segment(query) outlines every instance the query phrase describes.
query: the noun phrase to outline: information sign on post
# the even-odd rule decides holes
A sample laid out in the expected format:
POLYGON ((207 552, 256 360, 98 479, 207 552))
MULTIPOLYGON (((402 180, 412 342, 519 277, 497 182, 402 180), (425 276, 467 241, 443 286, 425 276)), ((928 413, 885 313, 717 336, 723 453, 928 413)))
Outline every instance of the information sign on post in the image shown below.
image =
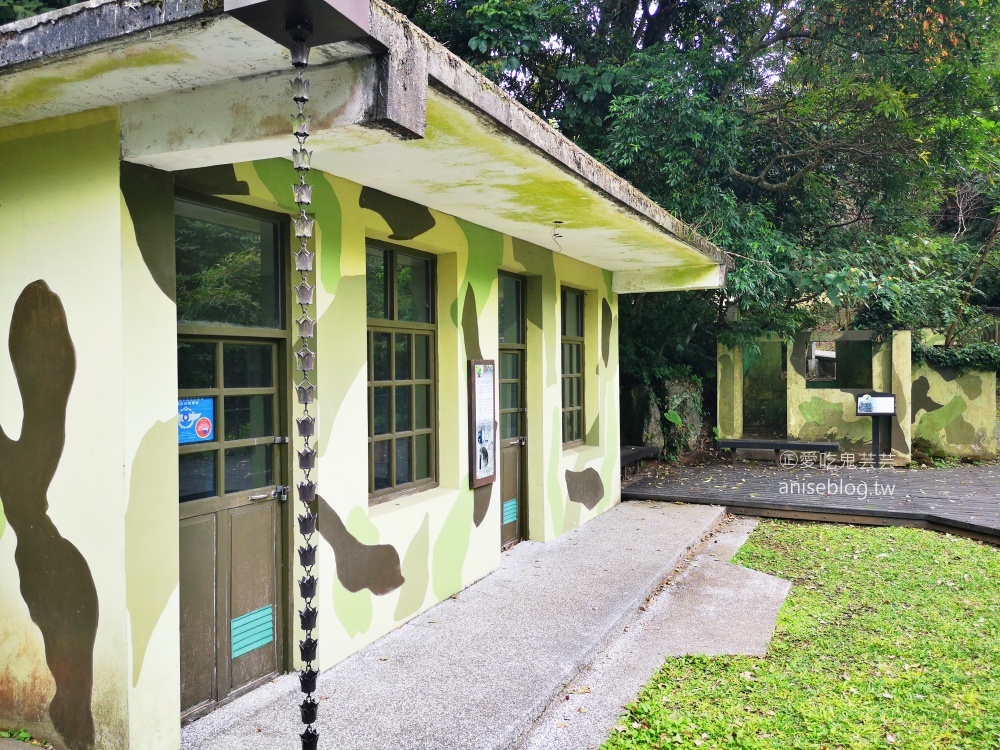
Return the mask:
POLYGON ((473 489, 496 481, 496 395, 495 360, 470 360, 469 365, 470 482, 473 489))
POLYGON ((876 467, 880 467, 880 424, 881 418, 895 416, 896 412, 896 395, 889 393, 877 393, 859 394, 856 398, 856 416, 867 416, 872 418, 872 426, 873 462, 876 467))

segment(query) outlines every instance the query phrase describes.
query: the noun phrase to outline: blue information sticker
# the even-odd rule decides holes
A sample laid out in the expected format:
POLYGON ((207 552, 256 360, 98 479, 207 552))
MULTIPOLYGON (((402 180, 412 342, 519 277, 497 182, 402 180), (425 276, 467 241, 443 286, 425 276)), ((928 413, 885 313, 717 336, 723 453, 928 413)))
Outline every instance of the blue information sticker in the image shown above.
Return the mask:
POLYGON ((212 442, 215 438, 214 398, 195 398, 191 399, 178 399, 178 406, 179 423, 178 428, 178 444, 186 444, 206 442, 212 442))

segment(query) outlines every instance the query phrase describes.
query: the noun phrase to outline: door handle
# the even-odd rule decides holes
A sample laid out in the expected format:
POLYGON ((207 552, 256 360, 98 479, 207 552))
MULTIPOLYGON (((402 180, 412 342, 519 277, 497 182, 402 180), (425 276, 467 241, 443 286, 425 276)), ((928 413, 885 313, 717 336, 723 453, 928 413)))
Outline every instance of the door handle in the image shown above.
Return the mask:
POLYGON ((288 488, 279 485, 267 493, 249 496, 248 500, 252 502, 259 502, 277 498, 284 495, 288 488))

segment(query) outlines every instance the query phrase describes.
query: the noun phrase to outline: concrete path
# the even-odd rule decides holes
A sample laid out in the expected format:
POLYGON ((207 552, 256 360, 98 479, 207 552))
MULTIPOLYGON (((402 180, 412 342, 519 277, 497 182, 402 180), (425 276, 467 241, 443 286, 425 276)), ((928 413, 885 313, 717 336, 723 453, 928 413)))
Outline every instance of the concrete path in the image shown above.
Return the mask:
MULTIPOLYGON (((663 580, 724 517, 720 508, 628 502, 549 544, 522 542, 504 557, 499 571, 419 616, 323 674, 319 683, 321 747, 339 750, 498 750, 512 747, 562 689, 626 623, 663 580)), ((299 750, 298 677, 288 674, 183 729, 182 746, 185 750, 299 750)))
POLYGON ((731 512, 792 518, 930 527, 1000 543, 1000 466, 963 466, 950 469, 853 469, 779 468, 771 464, 738 464, 735 468, 727 463, 693 467, 670 467, 667 474, 657 474, 654 465, 623 489, 623 498, 632 499, 678 501, 727 506, 731 512))
POLYGON ((779 610, 790 588, 790 582, 728 563, 757 523, 756 519, 730 518, 697 554, 658 591, 635 620, 627 625, 561 693, 518 746, 522 750, 588 750, 599 747, 616 727, 623 706, 635 699, 641 689, 662 665, 665 657, 693 654, 745 654, 763 656, 772 635, 779 610))

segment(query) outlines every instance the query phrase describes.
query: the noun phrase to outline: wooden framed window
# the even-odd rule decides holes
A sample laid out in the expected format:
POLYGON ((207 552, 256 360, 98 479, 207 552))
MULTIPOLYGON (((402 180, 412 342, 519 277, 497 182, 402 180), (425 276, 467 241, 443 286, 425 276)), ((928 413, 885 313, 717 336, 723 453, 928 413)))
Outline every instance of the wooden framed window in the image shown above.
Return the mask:
POLYGON ((582 443, 584 439, 584 291, 563 287, 562 292, 561 380, 562 388, 562 443, 568 445, 582 443))
POLYGON ((369 491, 373 503, 396 493, 436 482, 437 415, 435 386, 436 330, 434 295, 436 284, 434 258, 415 251, 369 241, 366 256, 368 403, 369 491))

